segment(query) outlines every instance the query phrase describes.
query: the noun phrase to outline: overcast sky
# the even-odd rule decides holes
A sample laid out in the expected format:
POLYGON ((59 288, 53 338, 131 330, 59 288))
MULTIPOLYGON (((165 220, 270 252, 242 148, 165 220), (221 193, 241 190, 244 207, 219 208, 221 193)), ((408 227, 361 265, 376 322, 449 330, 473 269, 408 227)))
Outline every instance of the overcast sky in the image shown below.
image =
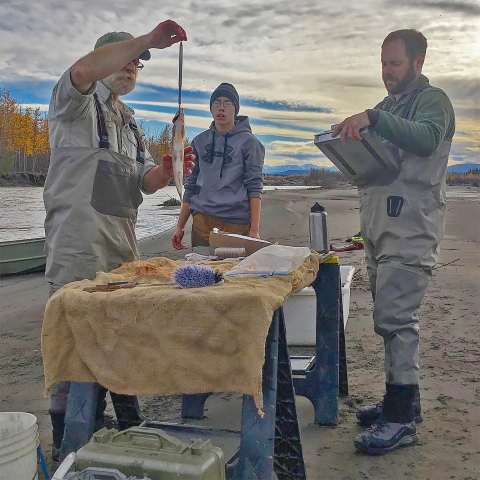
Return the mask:
MULTIPOLYGON (((61 74, 79 58, 91 50, 97 38, 107 31, 129 31, 135 36, 146 33, 168 17, 176 21, 187 31, 188 41, 184 43, 183 104, 186 113, 187 135, 190 139, 208 127, 211 120, 208 108, 209 96, 219 83, 226 81, 235 84, 241 99, 240 113, 250 117, 253 131, 266 146, 266 161, 269 165, 308 163, 331 165, 313 144, 313 135, 342 120, 347 116, 372 107, 387 95, 381 79, 380 46, 385 36, 391 31, 404 28, 418 28, 427 38, 429 46, 423 72, 433 85, 444 89, 451 98, 457 116, 457 132, 451 152, 450 163, 480 163, 480 0, 364 0, 360 2, 341 0, 326 2, 319 0, 246 0, 239 2, 220 0, 141 0, 137 1, 117 0, 0 0, 0 88, 9 90, 18 102, 47 109, 52 89, 61 74)), ((139 74, 137 89, 125 99, 152 132, 170 122, 177 108, 178 44, 169 49, 152 51, 152 58, 139 74)))

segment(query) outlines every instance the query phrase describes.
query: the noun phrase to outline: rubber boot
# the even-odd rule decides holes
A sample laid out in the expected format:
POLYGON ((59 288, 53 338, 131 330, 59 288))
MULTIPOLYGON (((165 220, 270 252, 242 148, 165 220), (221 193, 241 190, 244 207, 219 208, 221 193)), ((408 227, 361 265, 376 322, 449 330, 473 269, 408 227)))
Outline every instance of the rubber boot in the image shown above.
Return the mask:
MULTIPOLYGON (((378 402, 358 408, 356 413, 356 417, 360 425, 368 427, 377 422, 380 418, 383 412, 384 399, 378 402)), ((415 391, 414 404, 415 423, 421 423, 423 420, 423 414, 421 408, 421 402, 420 395, 418 387, 415 391)))
POLYGON ((356 448, 365 453, 373 455, 380 455, 388 453, 400 447, 417 443, 418 439, 415 422, 414 404, 415 390, 418 389, 418 385, 401 385, 387 384, 387 392, 384 398, 383 410, 380 419, 364 432, 356 437, 354 443, 356 448))
POLYGON ((65 429, 65 412, 54 412, 49 410, 52 426, 52 435, 53 439, 52 454, 52 472, 55 472, 59 465, 60 449, 65 429))
POLYGON ((111 397, 118 423, 118 430, 121 431, 134 426, 138 426, 145 420, 139 409, 137 398, 136 396, 127 395, 110 392, 111 397))
MULTIPOLYGON (((56 412, 49 410, 50 418, 51 416, 53 442, 52 451, 52 474, 56 471, 59 465, 60 455, 60 450, 65 430, 65 412, 56 412)), ((104 412, 106 408, 106 397, 107 389, 106 389, 100 385, 99 388, 97 400, 97 405, 95 419, 94 431, 98 431, 105 426, 104 418, 104 412)))
POLYGON ((94 433, 101 429, 105 427, 105 422, 104 413, 106 409, 107 405, 106 396, 108 390, 100 384, 99 386, 97 400, 96 411, 95 416, 94 433))

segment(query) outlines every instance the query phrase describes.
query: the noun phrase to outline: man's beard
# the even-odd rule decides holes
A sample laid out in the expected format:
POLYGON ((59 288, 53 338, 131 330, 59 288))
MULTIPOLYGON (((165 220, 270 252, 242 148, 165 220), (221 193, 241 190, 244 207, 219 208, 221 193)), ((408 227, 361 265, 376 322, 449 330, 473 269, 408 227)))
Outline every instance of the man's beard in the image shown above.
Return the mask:
POLYGON ((111 92, 120 96, 126 95, 131 92, 134 88, 136 84, 136 78, 134 74, 122 73, 117 72, 109 76, 102 80, 102 82, 111 92))
POLYGON ((410 62, 409 68, 403 78, 399 82, 399 79, 390 75, 382 77, 386 88, 389 94, 399 94, 403 92, 410 84, 415 78, 416 74, 413 66, 413 62, 410 62), (398 82, 389 88, 387 84, 387 80, 394 80, 398 82))

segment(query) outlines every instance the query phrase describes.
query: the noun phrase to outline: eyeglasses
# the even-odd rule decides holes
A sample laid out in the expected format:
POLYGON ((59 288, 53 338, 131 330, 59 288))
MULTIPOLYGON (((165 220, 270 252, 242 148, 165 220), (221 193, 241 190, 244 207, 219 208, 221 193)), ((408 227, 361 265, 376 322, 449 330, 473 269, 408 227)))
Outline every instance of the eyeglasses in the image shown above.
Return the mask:
POLYGON ((129 65, 131 63, 133 63, 136 70, 141 70, 145 67, 144 66, 140 61, 136 59, 137 60, 133 60, 127 63, 125 67, 129 65))
POLYGON ((219 100, 215 100, 212 102, 212 106, 215 107, 219 107, 223 104, 224 107, 231 107, 234 105, 232 101, 228 100, 223 101, 223 102, 219 100))

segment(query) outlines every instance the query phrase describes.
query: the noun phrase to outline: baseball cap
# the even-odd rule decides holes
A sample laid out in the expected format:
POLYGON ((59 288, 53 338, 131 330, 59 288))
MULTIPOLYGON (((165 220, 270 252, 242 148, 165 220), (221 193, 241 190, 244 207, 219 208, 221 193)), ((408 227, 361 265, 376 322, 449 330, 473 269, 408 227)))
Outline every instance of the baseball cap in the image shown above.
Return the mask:
MULTIPOLYGON (((134 38, 130 33, 126 32, 108 32, 99 38, 96 43, 94 49, 95 49, 104 45, 117 42, 119 41, 130 40, 134 38)), ((147 61, 152 57, 148 49, 146 51, 139 55, 139 58, 142 60, 147 61)))

